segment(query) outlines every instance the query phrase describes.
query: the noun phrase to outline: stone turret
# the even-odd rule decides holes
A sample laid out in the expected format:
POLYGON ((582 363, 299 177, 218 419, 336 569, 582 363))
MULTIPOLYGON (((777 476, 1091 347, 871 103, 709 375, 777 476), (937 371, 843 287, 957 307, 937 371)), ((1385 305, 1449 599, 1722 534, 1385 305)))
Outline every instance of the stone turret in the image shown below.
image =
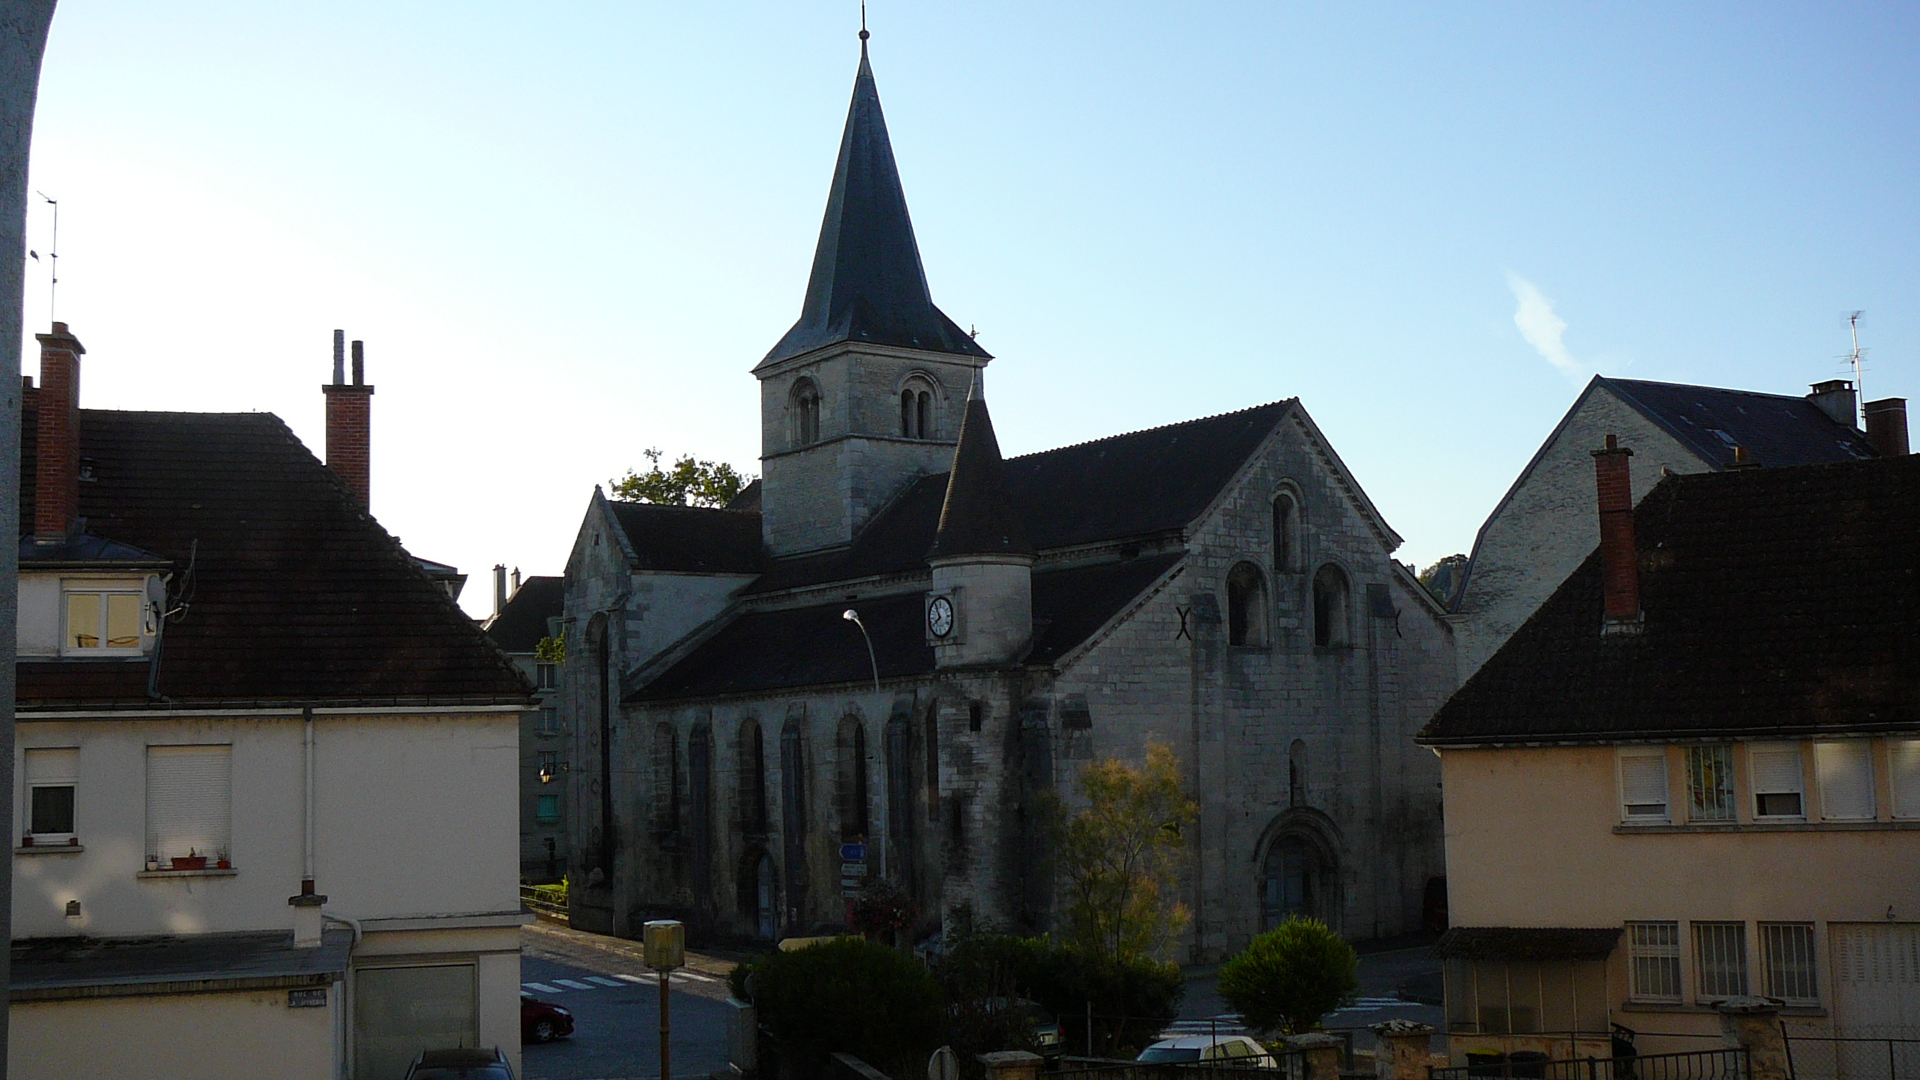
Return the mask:
POLYGON ((1004 465, 986 404, 976 384, 967 401, 936 537, 927 559, 932 569, 932 586, 927 595, 927 632, 939 667, 1006 663, 1017 660, 1032 639, 1032 568, 1036 559, 1023 522, 1006 490, 1004 465))

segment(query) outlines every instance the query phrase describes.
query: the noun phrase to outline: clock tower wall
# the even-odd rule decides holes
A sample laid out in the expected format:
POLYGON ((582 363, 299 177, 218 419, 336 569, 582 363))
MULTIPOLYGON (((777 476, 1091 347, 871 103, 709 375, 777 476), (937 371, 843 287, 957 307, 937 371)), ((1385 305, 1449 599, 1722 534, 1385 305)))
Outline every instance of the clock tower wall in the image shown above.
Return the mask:
POLYGON ((943 639, 928 629, 938 668, 1013 662, 1027 647, 1032 637, 1032 557, 1023 555, 972 556, 932 561, 932 585, 927 598, 947 596, 954 607, 954 626, 943 639))

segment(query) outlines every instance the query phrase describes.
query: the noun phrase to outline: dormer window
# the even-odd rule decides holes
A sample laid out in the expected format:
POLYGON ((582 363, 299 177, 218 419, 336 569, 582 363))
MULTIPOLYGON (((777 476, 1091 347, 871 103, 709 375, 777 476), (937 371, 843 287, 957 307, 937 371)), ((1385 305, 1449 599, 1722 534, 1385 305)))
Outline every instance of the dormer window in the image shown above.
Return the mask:
POLYGON ((62 652, 71 655, 137 655, 142 651, 143 639, 147 634, 144 592, 136 586, 116 587, 94 583, 75 583, 64 588, 64 620, 62 652))

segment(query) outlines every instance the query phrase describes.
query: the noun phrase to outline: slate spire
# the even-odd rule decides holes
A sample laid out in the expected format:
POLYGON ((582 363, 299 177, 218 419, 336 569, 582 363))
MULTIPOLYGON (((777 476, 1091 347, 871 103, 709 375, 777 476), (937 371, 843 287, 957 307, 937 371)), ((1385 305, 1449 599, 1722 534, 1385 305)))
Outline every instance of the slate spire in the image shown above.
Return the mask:
POLYGON ((1006 492, 1004 464, 986 404, 976 382, 969 395, 935 539, 927 558, 932 559, 964 555, 1034 554, 1022 520, 1006 492))
POLYGON ((990 356, 934 305, 930 295, 867 54, 863 30, 861 59, 801 317, 764 359, 761 366, 838 342, 866 342, 983 358, 990 356))

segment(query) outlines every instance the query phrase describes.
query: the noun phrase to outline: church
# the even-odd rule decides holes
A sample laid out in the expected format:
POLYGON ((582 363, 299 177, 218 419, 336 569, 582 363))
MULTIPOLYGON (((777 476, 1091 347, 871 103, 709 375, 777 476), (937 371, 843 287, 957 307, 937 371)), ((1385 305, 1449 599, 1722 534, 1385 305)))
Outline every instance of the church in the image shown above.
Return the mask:
POLYGON ((1142 760, 1150 742, 1170 745, 1201 808, 1180 893, 1194 915, 1177 959, 1218 961, 1290 913, 1314 914, 1356 941, 1413 931, 1445 911, 1438 762, 1412 739, 1455 687, 1452 633, 1440 605, 1392 554, 1401 543, 1296 398, 1010 459, 1000 455, 983 385, 991 355, 932 303, 862 34, 861 59, 800 318, 751 371, 761 387, 762 477, 724 510, 618 502, 595 490, 566 567, 561 701, 573 743, 567 770, 572 921, 581 928, 636 937, 645 918, 684 918, 698 937, 773 939, 845 925, 850 893, 884 878, 914 897, 922 936, 960 904, 1001 929, 1039 933, 1052 925, 1056 882, 1042 809, 1055 796, 1072 812, 1080 770, 1096 759, 1142 760))

